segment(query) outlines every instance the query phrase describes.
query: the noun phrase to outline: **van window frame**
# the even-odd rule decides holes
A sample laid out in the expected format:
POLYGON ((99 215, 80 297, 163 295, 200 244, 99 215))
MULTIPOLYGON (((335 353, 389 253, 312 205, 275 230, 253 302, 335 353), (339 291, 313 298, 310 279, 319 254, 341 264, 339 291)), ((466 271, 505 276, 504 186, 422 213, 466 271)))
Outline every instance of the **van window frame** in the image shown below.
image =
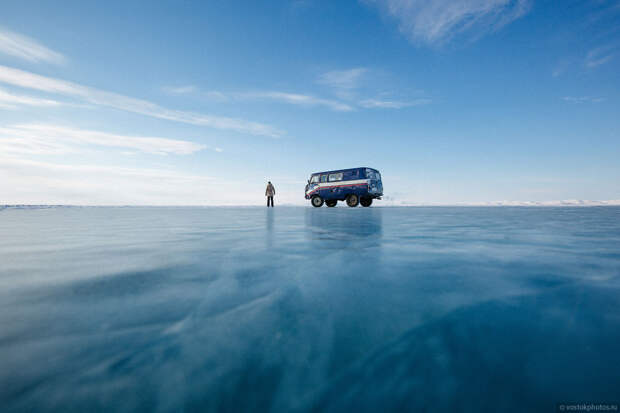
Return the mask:
POLYGON ((354 180, 359 179, 360 174, 358 169, 355 169, 351 170, 343 171, 343 180, 354 180))
POLYGON ((320 177, 319 182, 322 183, 327 183, 328 181, 328 174, 321 174, 320 177))
POLYGON ((328 182, 337 182, 342 181, 344 176, 343 172, 337 172, 333 173, 330 173, 328 176, 328 182), (334 177, 338 177, 334 179, 331 178, 334 177))

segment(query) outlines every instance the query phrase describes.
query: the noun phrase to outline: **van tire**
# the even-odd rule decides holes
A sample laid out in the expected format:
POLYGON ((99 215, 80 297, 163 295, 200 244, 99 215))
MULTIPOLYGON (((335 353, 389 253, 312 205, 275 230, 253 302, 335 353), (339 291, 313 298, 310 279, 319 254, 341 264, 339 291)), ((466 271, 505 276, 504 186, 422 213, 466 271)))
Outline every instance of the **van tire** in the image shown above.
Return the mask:
POLYGON ((326 200, 325 203, 327 206, 328 207, 335 207, 337 204, 337 200, 326 200))
POLYGON ((363 207, 368 207, 372 205, 373 199, 369 197, 363 197, 365 198, 361 198, 360 202, 363 207))
POLYGON ((352 194, 347 197, 346 202, 349 207, 357 207, 359 204, 359 199, 358 195, 354 194, 352 194))
POLYGON ((316 195, 311 198, 311 203, 314 207, 318 207, 317 208, 322 206, 324 202, 322 198, 320 196, 316 195))

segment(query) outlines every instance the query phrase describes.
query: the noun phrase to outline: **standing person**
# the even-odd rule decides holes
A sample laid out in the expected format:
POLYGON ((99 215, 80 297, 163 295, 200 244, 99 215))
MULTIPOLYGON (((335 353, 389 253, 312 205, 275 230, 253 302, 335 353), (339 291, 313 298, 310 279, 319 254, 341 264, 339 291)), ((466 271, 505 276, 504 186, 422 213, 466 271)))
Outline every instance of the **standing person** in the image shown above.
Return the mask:
POLYGON ((265 195, 267 198, 267 207, 269 207, 271 202, 271 207, 274 207, 273 198, 275 194, 275 189, 271 182, 269 181, 266 188, 265 195))

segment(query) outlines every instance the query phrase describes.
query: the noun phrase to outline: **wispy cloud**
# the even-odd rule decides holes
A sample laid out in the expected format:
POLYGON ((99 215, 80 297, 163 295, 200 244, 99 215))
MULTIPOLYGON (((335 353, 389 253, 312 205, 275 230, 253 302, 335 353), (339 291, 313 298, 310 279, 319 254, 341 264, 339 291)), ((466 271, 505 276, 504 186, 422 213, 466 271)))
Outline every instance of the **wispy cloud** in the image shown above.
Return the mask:
POLYGON ((212 92, 208 92, 215 95, 214 99, 221 101, 271 100, 299 106, 322 106, 334 111, 347 112, 353 111, 361 108, 366 109, 382 108, 387 109, 398 109, 408 107, 424 105, 431 103, 431 99, 416 99, 409 101, 378 99, 355 99, 352 95, 345 101, 321 98, 312 95, 274 91, 256 91, 252 92, 238 92, 234 93, 212 92))
POLYGON ((350 111, 354 109, 348 104, 334 100, 321 98, 310 95, 272 91, 267 91, 263 92, 255 92, 239 93, 234 96, 243 99, 266 99, 283 102, 296 105, 309 106, 323 106, 336 111, 350 111))
POLYGON ((379 108, 398 109, 407 107, 418 106, 426 105, 432 103, 431 99, 417 99, 409 101, 383 100, 377 99, 366 99, 359 102, 360 106, 367 108, 379 108))
POLYGON ((347 90, 358 88, 363 77, 368 72, 367 68, 360 67, 344 70, 339 70, 331 71, 321 74, 317 80, 318 84, 326 85, 336 89, 347 90))
POLYGON ((219 102, 274 101, 298 106, 315 107, 324 107, 334 111, 345 112, 353 111, 361 108, 366 109, 381 108, 398 109, 413 106, 417 106, 430 103, 430 99, 417 99, 409 101, 381 99, 364 99, 359 97, 361 88, 365 86, 362 81, 366 82, 365 76, 371 71, 367 68, 358 67, 344 70, 335 70, 322 73, 316 80, 317 84, 328 86, 335 97, 331 98, 322 97, 312 94, 273 90, 258 90, 226 92, 214 90, 205 92, 194 86, 185 86, 173 89, 164 88, 168 93, 181 94, 192 94, 196 96, 219 102))
POLYGON ((0 176, 7 179, 0 179, 0 192, 5 200, 20 204, 66 204, 89 205, 165 205, 256 204, 263 200, 259 191, 255 197, 248 196, 247 188, 238 182, 216 179, 208 175, 192 174, 160 167, 156 168, 150 167, 141 168, 119 165, 67 164, 21 159, 5 155, 0 152, 0 176))
POLYGON ((233 130, 239 132, 274 137, 282 136, 283 132, 269 125, 239 119, 168 109, 151 102, 93 88, 62 80, 47 77, 0 65, 0 82, 26 88, 69 96, 81 99, 89 103, 113 108, 156 118, 226 130, 233 130))
POLYGON ((7 153, 36 155, 47 154, 56 154, 77 153, 85 145, 90 145, 129 149, 151 154, 165 155, 169 154, 184 155, 191 154, 206 148, 208 146, 188 141, 156 137, 148 137, 121 135, 97 131, 81 129, 55 125, 35 124, 25 124, 6 127, 0 127, 0 152, 7 153))
POLYGON ((605 99, 601 97, 597 97, 585 96, 579 97, 565 96, 567 97, 563 97, 563 100, 567 102, 576 104, 585 103, 599 103, 604 101, 605 99))
POLYGON ((196 87, 192 85, 185 85, 183 86, 167 86, 163 88, 164 92, 169 94, 176 95, 180 95, 191 94, 197 91, 196 87))
POLYGON ((293 0, 290 4, 290 9, 294 11, 298 11, 306 9, 311 7, 314 3, 312 0, 293 0))
POLYGON ((351 109, 355 108, 374 109, 378 108, 385 109, 398 109, 429 104, 432 100, 423 98, 408 100, 385 98, 390 95, 385 93, 375 93, 369 92, 373 89, 377 90, 377 85, 376 76, 370 76, 374 73, 369 69, 364 67, 356 67, 351 69, 341 70, 332 70, 319 75, 316 81, 318 84, 328 86, 334 94, 345 102, 351 109), (362 96, 367 95, 384 96, 381 98, 366 98, 362 96))
POLYGON ((45 62, 57 64, 63 64, 66 60, 63 55, 44 46, 32 39, 0 27, 0 52, 32 62, 45 62))
POLYGON ((41 107, 58 106, 62 103, 54 100, 53 100, 11 93, 5 90, 0 89, 0 105, 6 108, 13 109, 17 108, 19 106, 43 106, 41 107))
POLYGON ((585 66, 588 68, 595 68, 604 64, 612 60, 615 56, 614 47, 610 46, 602 46, 593 49, 588 52, 585 59, 585 66))
POLYGON ((573 62, 568 59, 564 58, 555 65, 555 67, 552 72, 552 77, 556 78, 562 75, 565 71, 573 66, 573 62))
POLYGON ((231 100, 229 96, 222 92, 216 91, 209 91, 204 93, 205 96, 210 99, 220 101, 226 101, 231 100))
POLYGON ((259 91, 237 92, 231 92, 213 91, 203 92, 197 91, 197 95, 201 96, 213 101, 222 102, 255 101, 272 101, 301 106, 323 106, 335 111, 351 111, 355 109, 350 104, 332 99, 327 99, 307 94, 295 93, 279 91, 259 91))
POLYGON ((383 13, 397 20, 400 31, 413 42, 430 45, 440 44, 450 40, 458 34, 465 34, 475 38, 501 28, 526 14, 530 10, 531 0, 360 0, 367 3, 376 5, 383 13))

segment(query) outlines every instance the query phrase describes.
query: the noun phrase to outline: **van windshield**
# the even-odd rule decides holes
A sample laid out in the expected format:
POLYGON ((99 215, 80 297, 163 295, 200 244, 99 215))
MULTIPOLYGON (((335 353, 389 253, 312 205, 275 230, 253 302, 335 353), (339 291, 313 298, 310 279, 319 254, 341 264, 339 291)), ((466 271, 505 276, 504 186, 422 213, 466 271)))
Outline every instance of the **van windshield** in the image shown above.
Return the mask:
POLYGON ((375 171, 374 171, 370 169, 366 169, 366 178, 369 179, 376 179, 375 171))

